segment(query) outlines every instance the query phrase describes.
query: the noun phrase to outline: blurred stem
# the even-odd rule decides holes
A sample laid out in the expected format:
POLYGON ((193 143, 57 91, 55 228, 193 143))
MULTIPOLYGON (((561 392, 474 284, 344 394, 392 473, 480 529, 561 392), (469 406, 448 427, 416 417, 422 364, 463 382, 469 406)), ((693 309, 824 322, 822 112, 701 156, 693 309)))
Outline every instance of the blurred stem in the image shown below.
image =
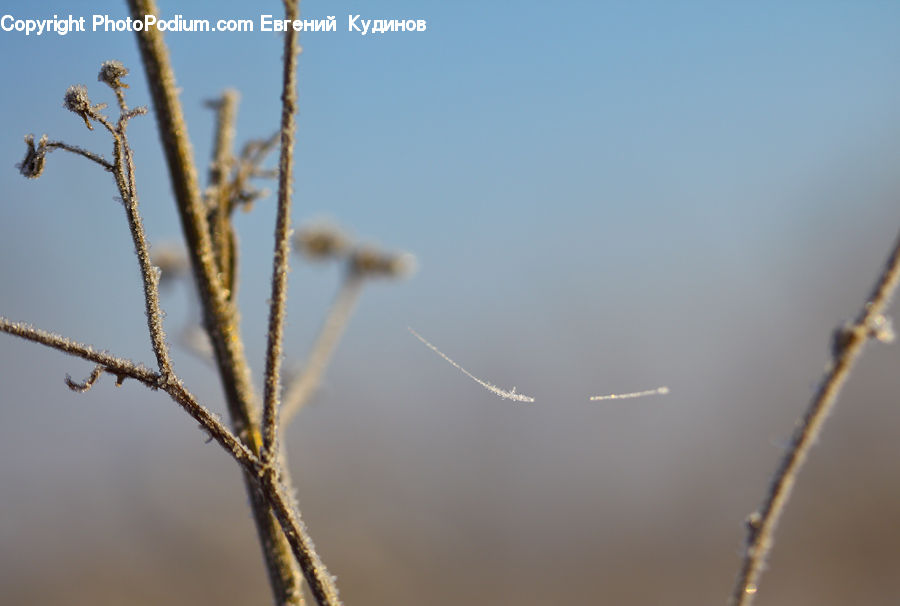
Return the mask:
POLYGON ((338 344, 348 324, 349 319, 352 314, 362 288, 364 278, 357 272, 350 270, 346 274, 340 289, 321 328, 306 364, 301 373, 294 378, 286 387, 281 416, 282 427, 288 427, 292 419, 306 404, 317 389, 332 358, 338 344))
POLYGON ((893 338, 884 315, 900 280, 900 233, 894 247, 876 284, 854 321, 836 331, 832 351, 832 360, 804 415, 795 428, 789 446, 772 479, 765 498, 759 509, 748 518, 748 533, 743 561, 731 597, 731 603, 736 606, 750 606, 758 590, 758 581, 772 545, 775 528, 788 501, 797 475, 805 460, 853 367, 869 338, 874 337, 887 341, 893 338))
POLYGON ((234 160, 235 125, 239 95, 234 89, 227 89, 214 104, 216 111, 216 123, 212 164, 210 168, 207 202, 210 216, 212 244, 227 296, 231 301, 236 298, 235 288, 237 261, 234 233, 230 218, 230 203, 231 193, 228 184, 228 179, 234 160))

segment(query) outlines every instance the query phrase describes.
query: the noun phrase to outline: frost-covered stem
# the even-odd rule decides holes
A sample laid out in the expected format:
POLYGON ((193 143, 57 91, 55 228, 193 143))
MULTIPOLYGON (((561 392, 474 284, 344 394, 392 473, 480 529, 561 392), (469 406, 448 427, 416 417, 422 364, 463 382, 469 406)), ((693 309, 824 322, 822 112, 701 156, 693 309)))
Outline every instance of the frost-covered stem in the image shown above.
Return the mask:
POLYGON ((51 141, 46 144, 47 149, 61 149, 84 157, 98 164, 106 170, 111 172, 114 171, 114 166, 99 155, 77 146, 67 144, 60 141, 51 141))
POLYGON ((125 132, 127 120, 121 119, 115 132, 115 155, 114 172, 126 212, 137 258, 139 262, 144 292, 145 310, 151 341, 161 375, 166 378, 174 377, 169 350, 165 338, 159 299, 159 272, 151 263, 149 250, 138 205, 134 172, 133 156, 125 132))
POLYGON ((318 555, 312 542, 298 514, 299 509, 293 501, 288 490, 280 484, 274 467, 267 467, 261 480, 265 491, 270 495, 272 508, 281 523, 294 554, 300 564, 311 592, 319 606, 340 606, 341 602, 332 576, 328 571, 318 555))
MULTIPOLYGON (((175 193, 176 203, 204 314, 204 323, 213 346, 217 365, 234 431, 256 455, 262 443, 258 425, 256 401, 240 334, 238 313, 219 280, 206 212, 201 196, 194 161, 172 68, 162 34, 154 27, 136 33, 149 88, 151 92, 160 135, 175 193)), ((280 605, 302 603, 300 586, 302 581, 289 545, 253 479, 245 475, 245 482, 276 602, 280 605)), ((147 14, 159 15, 154 0, 128 0, 132 18, 141 19, 147 14)))
POLYGON ((236 90, 227 89, 215 103, 216 113, 216 124, 213 155, 213 160, 210 168, 207 195, 207 204, 210 215, 212 243, 214 251, 229 299, 235 300, 234 286, 236 269, 233 231, 230 220, 230 201, 231 195, 227 180, 233 161, 236 115, 239 96, 236 90))
POLYGON ((292 552, 309 574, 308 578, 311 590, 319 604, 333 606, 340 604, 332 578, 319 558, 291 499, 289 489, 279 482, 274 467, 263 465, 258 457, 188 391, 179 380, 164 381, 162 375, 134 362, 50 332, 0 316, 0 331, 95 363, 106 372, 115 375, 119 384, 124 378, 132 378, 151 388, 163 390, 188 412, 242 467, 257 497, 272 509, 289 542, 292 552))
POLYGON ((134 379, 153 389, 161 389, 168 394, 179 404, 224 448, 250 473, 259 473, 260 465, 259 459, 245 446, 209 411, 197 402, 195 397, 177 380, 165 382, 162 375, 130 360, 112 355, 54 333, 39 329, 25 323, 11 321, 0 315, 0 331, 95 363, 104 371, 117 377, 117 384, 126 378, 134 379))
POLYGON ((361 291, 364 277, 352 271, 347 274, 322 326, 304 367, 296 377, 286 385, 281 415, 281 427, 287 427, 295 416, 307 403, 318 387, 349 321, 361 291))
POLYGON ((213 158, 209 176, 209 187, 217 191, 227 180, 233 158, 233 151, 236 132, 235 125, 239 93, 233 89, 226 89, 220 98, 212 103, 216 110, 216 117, 215 136, 213 146, 213 158))
POLYGON ((154 382, 158 374, 142 365, 127 359, 111 355, 103 350, 97 350, 92 346, 80 343, 52 332, 36 328, 24 322, 15 322, 0 315, 0 331, 30 341, 44 345, 70 355, 101 365, 112 374, 132 378, 146 384, 154 382))
MULTIPOLYGON (((298 32, 291 27, 284 34, 282 106, 280 134, 280 149, 276 219, 266 355, 264 393, 263 424, 263 447, 260 455, 265 464, 272 464, 277 457, 278 408, 281 386, 282 350, 290 251, 290 222, 292 195, 294 134, 296 129, 297 93, 296 68, 299 51, 298 32)), ((298 0, 284 0, 285 19, 292 21, 299 17, 298 0)))
POLYGON ((730 598, 733 606, 749 606, 757 592, 759 578, 772 545, 774 531, 788 500, 797 475, 805 460, 854 365, 869 338, 878 335, 878 327, 886 323, 883 316, 900 281, 900 234, 898 236, 890 256, 874 288, 853 322, 839 329, 835 335, 831 362, 803 416, 795 428, 788 447, 772 479, 763 502, 757 511, 750 515, 747 522, 748 532, 742 564, 730 598))

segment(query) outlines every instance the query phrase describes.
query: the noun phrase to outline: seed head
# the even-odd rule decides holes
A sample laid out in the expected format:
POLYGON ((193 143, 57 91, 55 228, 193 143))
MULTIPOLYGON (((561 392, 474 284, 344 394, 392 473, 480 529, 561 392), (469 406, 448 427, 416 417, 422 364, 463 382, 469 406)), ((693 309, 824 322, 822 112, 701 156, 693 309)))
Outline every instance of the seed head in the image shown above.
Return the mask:
POLYGON ((414 255, 407 253, 394 253, 384 252, 378 249, 370 247, 360 247, 352 252, 349 259, 350 269, 354 274, 361 276, 377 276, 395 278, 407 277, 415 271, 416 264, 414 255))
POLYGON ((83 118, 88 129, 93 130, 92 126, 89 119, 94 118, 100 110, 106 107, 105 103, 92 106, 88 94, 87 88, 83 85, 72 85, 67 90, 64 97, 64 102, 63 106, 70 111, 77 114, 83 118))
POLYGON ((119 61, 111 60, 103 63, 98 76, 98 80, 105 83, 114 89, 123 88, 128 88, 128 84, 122 82, 119 80, 129 74, 129 70, 119 61))
POLYGON ((311 259, 318 260, 324 260, 343 256, 349 247, 350 243, 348 236, 336 227, 325 223, 300 229, 293 239, 299 253, 311 259))
POLYGON ((39 141, 36 149, 33 135, 30 134, 25 136, 25 140, 27 147, 26 155, 21 163, 17 164, 21 174, 30 179, 38 178, 42 174, 45 164, 45 158, 47 150, 47 135, 43 135, 39 141))

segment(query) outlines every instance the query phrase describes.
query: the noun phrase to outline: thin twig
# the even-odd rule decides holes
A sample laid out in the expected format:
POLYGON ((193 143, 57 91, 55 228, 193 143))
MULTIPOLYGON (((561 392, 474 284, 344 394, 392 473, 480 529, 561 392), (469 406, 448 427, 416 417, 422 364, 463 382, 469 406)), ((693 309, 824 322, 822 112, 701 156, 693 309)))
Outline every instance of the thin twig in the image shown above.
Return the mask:
POLYGON ((177 402, 218 442, 241 464, 248 473, 257 474, 261 473, 262 465, 258 457, 242 442, 212 413, 198 402, 194 396, 184 387, 180 380, 176 379, 165 384, 161 387, 177 402))
MULTIPOLYGON (((257 422, 256 400, 239 328, 239 315, 219 280, 206 212, 201 196, 189 138, 167 49, 158 28, 148 28, 136 33, 148 86, 153 97, 155 114, 175 194, 176 204, 189 253, 204 314, 204 323, 214 349, 218 371, 235 434, 241 437, 254 453, 258 453, 262 442, 257 422)), ((275 599, 279 605, 302 605, 301 578, 289 545, 258 488, 257 481, 245 473, 245 483, 275 599)), ((132 19, 143 19, 146 14, 159 15, 154 0, 127 0, 132 19)))
POLYGON ((279 482, 274 467, 266 466, 219 421, 214 414, 198 403, 195 397, 177 380, 162 382, 161 375, 129 360, 117 357, 53 333, 33 327, 24 323, 14 322, 0 316, 0 331, 97 363, 97 367, 91 375, 90 383, 103 371, 122 377, 130 377, 154 389, 162 389, 187 411, 244 469, 253 485, 261 491, 261 496, 272 508, 287 538, 293 553, 304 569, 311 571, 308 580, 312 592, 320 604, 334 606, 340 605, 333 579, 319 558, 291 499, 289 490, 279 482))
POLYGON ((81 382, 77 382, 72 379, 70 375, 66 374, 65 379, 66 385, 73 391, 82 393, 90 390, 99 378, 104 370, 103 366, 98 364, 87 378, 81 382))
POLYGON ((210 217, 212 243, 221 275, 229 298, 235 300, 236 258, 235 239, 230 219, 230 188, 227 180, 234 160, 233 155, 236 115, 239 96, 236 90, 226 89, 218 100, 210 104, 216 109, 216 123, 214 143, 213 158, 209 173, 209 182, 206 194, 210 217))
POLYGON ((280 483, 273 468, 268 467, 262 478, 262 487, 269 497, 271 506, 285 533, 295 556, 304 572, 310 591, 320 606, 340 606, 341 602, 334 581, 334 577, 330 574, 321 560, 299 516, 299 509, 289 496, 290 492, 280 483))
POLYGON ((266 189, 258 189, 249 184, 252 178, 277 178, 278 170, 265 170, 260 166, 268 154, 280 140, 280 132, 276 132, 267 139, 250 141, 244 145, 236 165, 236 169, 228 187, 229 194, 228 207, 229 214, 233 213, 236 208, 242 205, 245 210, 249 210, 252 203, 257 199, 267 194, 266 189))
POLYGON ((348 272, 322 326, 304 367, 300 373, 286 384, 281 413, 281 427, 287 427, 295 416, 308 402, 317 389, 332 358, 337 345, 345 330, 362 288, 364 278, 355 272, 348 272))
MULTIPOLYGON (((299 53, 298 32, 292 28, 288 28, 284 36, 283 63, 283 79, 278 194, 269 315, 265 364, 263 422, 262 420, 263 444, 260 456, 265 464, 271 464, 277 456, 278 412, 281 384, 282 350, 290 252, 290 220, 292 197, 294 135, 296 127, 295 116, 297 109, 297 57, 299 53)), ((285 0, 285 21, 296 20, 299 13, 298 0, 285 0)))
POLYGON ((748 532, 743 561, 731 597, 731 603, 736 606, 749 606, 758 590, 758 581, 772 545, 775 528, 789 498, 795 479, 853 367, 869 338, 875 337, 887 341, 891 336, 884 314, 900 280, 900 234, 890 256, 874 288, 853 322, 839 329, 835 334, 831 362, 803 416, 795 428, 788 447, 773 476, 762 506, 747 519, 748 532))
POLYGON ((116 375, 126 376, 147 384, 155 384, 159 374, 142 365, 127 359, 111 355, 105 351, 99 351, 92 347, 72 340, 55 333, 36 328, 26 323, 12 321, 0 315, 0 331, 30 341, 35 342, 103 366, 109 372, 116 375))
POLYGON ((127 140, 126 129, 128 117, 124 113, 116 128, 115 141, 115 174, 125 208, 136 254, 139 262, 144 292, 145 309, 150 337, 161 375, 165 377, 174 376, 169 349, 165 339, 159 297, 159 270, 152 264, 142 220, 138 207, 133 156, 133 152, 127 140))
MULTIPOLYGON (((179 404, 224 448, 250 473, 259 474, 261 469, 261 461, 239 439, 208 410, 197 402, 194 396, 177 380, 164 381, 162 375, 130 360, 110 355, 104 351, 97 351, 91 346, 76 342, 60 335, 36 328, 26 323, 14 322, 0 316, 0 331, 28 340, 95 363, 104 371, 117 376, 120 382, 122 377, 132 378, 153 389, 160 389, 166 392, 179 404)), ((86 383, 93 383, 99 375, 96 368, 86 383)))
POLYGON ((78 146, 70 145, 60 141, 51 141, 46 143, 47 150, 54 149, 61 149, 84 157, 98 164, 106 170, 110 172, 114 172, 114 166, 103 158, 103 157, 78 146))

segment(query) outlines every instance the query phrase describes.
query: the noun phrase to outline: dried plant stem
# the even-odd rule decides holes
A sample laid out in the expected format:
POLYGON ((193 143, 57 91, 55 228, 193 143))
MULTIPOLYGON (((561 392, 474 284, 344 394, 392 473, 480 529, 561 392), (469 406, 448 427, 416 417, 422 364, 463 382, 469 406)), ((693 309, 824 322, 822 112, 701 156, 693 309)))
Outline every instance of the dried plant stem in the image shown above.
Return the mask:
POLYGON ((138 209, 138 202, 134 172, 133 153, 127 141, 125 131, 127 120, 122 118, 114 134, 115 140, 115 174, 125 208, 137 258, 139 262, 144 292, 145 308, 150 336, 160 373, 165 377, 174 376, 170 355, 163 328, 159 297, 159 271, 152 265, 141 216, 138 209))
MULTIPOLYGON (((105 371, 116 376, 120 382, 125 377, 134 379, 153 389, 162 389, 174 399, 221 445, 241 464, 248 470, 257 473, 260 467, 259 458, 245 446, 209 411, 197 402, 193 395, 184 388, 180 381, 170 378, 166 380, 164 376, 132 361, 111 355, 103 351, 97 351, 92 347, 53 333, 33 327, 25 323, 14 322, 0 316, 0 331, 30 341, 34 342, 95 363, 105 371)), ((95 370, 89 381, 94 382, 98 375, 95 370)))
MULTIPOLYGON (((237 91, 232 89, 226 89, 218 100, 212 103, 216 110, 216 119, 213 160, 210 170, 209 181, 209 186, 213 191, 218 190, 226 183, 233 159, 233 151, 236 134, 235 124, 239 95, 237 91)), ((215 200, 216 205, 220 204, 219 200, 215 200)))
MULTIPOLYGON (((95 363, 104 371, 117 376, 120 382, 123 377, 133 378, 151 388, 164 391, 186 410, 243 468, 258 497, 270 506, 287 539, 292 552, 304 570, 309 570, 308 583, 319 604, 333 606, 340 604, 333 579, 319 558, 291 499, 289 489, 279 481, 277 468, 265 464, 206 408, 202 406, 180 381, 172 377, 166 379, 160 374, 129 360, 117 357, 53 333, 35 328, 27 324, 14 322, 0 316, 0 331, 34 342, 95 363)), ((95 382, 99 372, 95 369, 88 381, 95 382)))
POLYGON ((47 346, 102 366, 110 373, 132 378, 146 384, 152 384, 157 378, 158 374, 142 365, 129 360, 112 355, 104 351, 99 351, 89 345, 82 344, 57 334, 44 330, 36 328, 26 323, 12 321, 0 315, 0 331, 20 338, 47 346))
POLYGON ((100 377, 104 370, 103 365, 97 365, 88 377, 83 382, 75 382, 68 373, 65 378, 66 385, 73 391, 80 392, 85 392, 89 390, 100 377))
POLYGON ((274 512, 282 526, 296 558, 305 574, 310 591, 320 606, 341 606, 334 580, 319 557, 304 525, 296 513, 299 509, 292 501, 289 490, 281 484, 275 468, 269 466, 264 469, 262 484, 268 495, 274 512))
MULTIPOLYGON (((271 464, 278 455, 277 435, 278 423, 278 408, 281 386, 282 349, 290 251, 290 221, 292 194, 294 137, 296 128, 295 117, 297 109, 297 83, 296 79, 297 57, 299 53, 298 32, 292 28, 288 28, 284 36, 282 106, 280 134, 281 139, 280 148, 278 190, 271 291, 269 310, 264 386, 263 429, 263 444, 261 455, 264 464, 271 464)), ((285 20, 297 20, 299 12, 298 0, 284 0, 285 20)))
POLYGON ((317 389, 331 360, 338 343, 344 332, 357 301, 362 288, 364 278, 357 273, 352 271, 347 273, 337 296, 330 309, 303 369, 293 380, 286 385, 281 415, 282 427, 287 427, 295 416, 308 402, 317 389))
POLYGON ((736 606, 749 606, 757 592, 759 578, 772 545, 775 528, 789 498, 795 479, 853 367, 868 339, 874 336, 885 338, 879 327, 885 324, 884 314, 900 280, 900 234, 890 256, 874 288, 853 322, 836 331, 831 362, 803 416, 794 430, 789 446, 772 479, 762 506, 747 519, 748 532, 743 561, 731 597, 731 603, 736 606))
MULTIPOLYGON (((194 161, 173 72, 162 34, 154 27, 136 33, 149 88, 151 92, 160 135, 175 193, 176 202, 204 313, 204 323, 211 340, 234 431, 257 454, 262 444, 258 425, 256 400, 239 330, 238 312, 220 282, 205 208, 201 198, 194 161)), ((301 604, 301 578, 290 547, 253 478, 245 475, 245 482, 276 602, 280 605, 301 604)), ((141 19, 147 14, 159 15, 154 0, 127 0, 132 18, 141 19)))
POLYGON ((214 145, 213 159, 210 171, 207 193, 207 204, 209 208, 212 233, 212 242, 220 273, 229 299, 235 300, 236 261, 235 238, 230 219, 231 192, 227 181, 233 161, 236 115, 239 96, 236 90, 227 89, 215 104, 217 114, 214 145))
POLYGON ((47 149, 61 149, 84 157, 98 164, 106 170, 110 172, 114 172, 114 166, 99 155, 77 146, 67 144, 61 141, 51 141, 46 144, 47 149))

